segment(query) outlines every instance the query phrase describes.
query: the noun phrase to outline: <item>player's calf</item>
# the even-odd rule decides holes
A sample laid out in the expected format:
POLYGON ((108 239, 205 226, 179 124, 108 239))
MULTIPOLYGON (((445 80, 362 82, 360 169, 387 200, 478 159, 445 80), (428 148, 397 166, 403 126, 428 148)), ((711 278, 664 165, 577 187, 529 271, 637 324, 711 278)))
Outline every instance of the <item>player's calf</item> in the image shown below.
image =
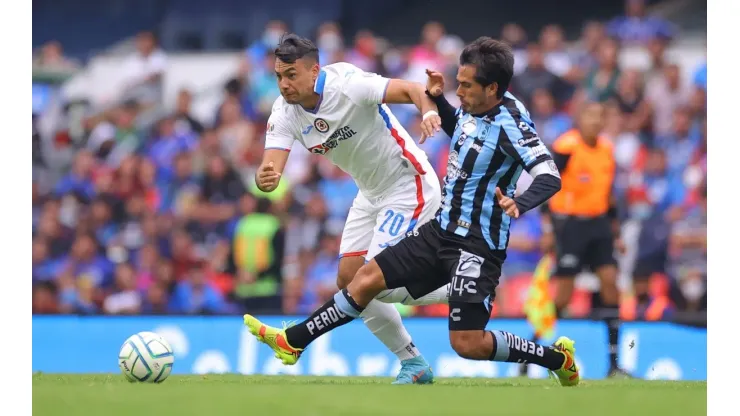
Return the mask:
POLYGON ((382 272, 375 261, 372 261, 360 269, 348 287, 337 292, 332 298, 319 308, 307 319, 285 330, 288 343, 293 347, 301 350, 306 348, 309 344, 322 335, 359 317, 371 300, 386 287, 382 272))

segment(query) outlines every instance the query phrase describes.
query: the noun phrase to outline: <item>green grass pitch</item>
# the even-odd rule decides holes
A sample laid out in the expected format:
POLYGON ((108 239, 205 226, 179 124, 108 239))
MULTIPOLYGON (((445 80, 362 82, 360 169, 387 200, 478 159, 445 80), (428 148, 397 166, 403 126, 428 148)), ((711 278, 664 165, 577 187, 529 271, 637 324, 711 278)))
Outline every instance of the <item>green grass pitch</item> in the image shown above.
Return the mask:
POLYGON ((532 380, 524 378, 496 379, 438 379, 434 385, 416 386, 392 386, 390 378, 342 377, 207 375, 203 376, 172 376, 161 384, 131 384, 121 375, 78 375, 34 374, 32 383, 33 411, 35 416, 53 415, 96 416, 140 415, 262 416, 403 415, 507 415, 587 416, 633 415, 706 415, 707 382, 682 382, 627 380, 586 380, 578 387, 565 389, 552 380, 532 380))

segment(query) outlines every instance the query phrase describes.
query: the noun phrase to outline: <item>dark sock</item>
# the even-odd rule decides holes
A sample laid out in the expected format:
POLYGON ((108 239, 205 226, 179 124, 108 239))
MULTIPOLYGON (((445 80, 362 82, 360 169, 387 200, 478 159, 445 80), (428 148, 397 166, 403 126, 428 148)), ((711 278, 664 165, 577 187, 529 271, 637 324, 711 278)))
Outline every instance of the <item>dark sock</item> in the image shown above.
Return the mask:
POLYGON ((619 337, 620 319, 612 317, 614 318, 608 318, 605 320, 607 325, 608 331, 609 353, 610 366, 610 370, 618 369, 618 345, 619 337))
POLYGON ((309 344, 322 335, 353 320, 365 309, 356 304, 345 288, 335 294, 334 297, 319 308, 307 319, 285 330, 288 343, 295 348, 302 349, 306 348, 309 344))
POLYGON ((563 353, 550 346, 543 346, 508 332, 495 330, 491 332, 493 339, 493 351, 488 360, 504 362, 533 363, 551 370, 557 370, 561 368, 565 361, 565 357, 563 353))

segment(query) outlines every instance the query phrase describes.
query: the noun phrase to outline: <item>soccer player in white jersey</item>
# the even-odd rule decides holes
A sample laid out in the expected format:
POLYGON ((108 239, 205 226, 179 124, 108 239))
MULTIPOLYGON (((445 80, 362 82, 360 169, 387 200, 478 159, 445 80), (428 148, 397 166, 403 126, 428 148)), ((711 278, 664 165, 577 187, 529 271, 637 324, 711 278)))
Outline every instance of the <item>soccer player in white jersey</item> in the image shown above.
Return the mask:
MULTIPOLYGON (((340 261, 337 283, 340 288, 346 287, 360 267, 386 247, 395 243, 434 217, 441 203, 441 191, 438 179, 424 152, 420 150, 387 107, 385 103, 414 103, 424 115, 423 132, 429 136, 441 126, 436 106, 426 95, 424 86, 403 80, 385 78, 362 70, 348 63, 338 63, 320 67, 318 61, 318 48, 309 40, 291 34, 285 36, 276 50, 275 70, 281 94, 274 104, 268 121, 264 157, 256 176, 257 187, 268 192, 276 188, 292 147, 297 142, 315 154, 322 154, 354 178, 359 190, 348 215, 340 246, 340 261)), ((401 361, 401 369, 394 384, 429 383, 433 380, 432 371, 403 326, 399 312, 391 303, 420 304, 446 302, 446 288, 444 287, 420 299, 412 299, 404 288, 382 293, 369 305, 362 317, 365 324, 401 361)), ((284 343, 282 337, 249 315, 245 315, 245 323, 252 333, 265 343, 284 343)), ((319 318, 315 324, 319 328, 338 318, 329 312, 323 322, 319 318)))

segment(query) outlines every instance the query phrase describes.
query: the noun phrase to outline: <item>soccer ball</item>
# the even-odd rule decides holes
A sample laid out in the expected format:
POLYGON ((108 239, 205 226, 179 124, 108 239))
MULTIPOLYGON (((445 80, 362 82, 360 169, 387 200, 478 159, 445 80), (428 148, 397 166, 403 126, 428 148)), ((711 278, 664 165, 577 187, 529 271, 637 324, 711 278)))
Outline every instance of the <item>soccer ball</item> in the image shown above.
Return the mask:
POLYGON ((140 382, 159 383, 163 381, 170 375, 174 361, 174 357, 172 348, 166 340, 157 334, 152 332, 140 332, 128 338, 124 343, 120 350, 118 359, 120 370, 127 379, 132 382, 140 382))

